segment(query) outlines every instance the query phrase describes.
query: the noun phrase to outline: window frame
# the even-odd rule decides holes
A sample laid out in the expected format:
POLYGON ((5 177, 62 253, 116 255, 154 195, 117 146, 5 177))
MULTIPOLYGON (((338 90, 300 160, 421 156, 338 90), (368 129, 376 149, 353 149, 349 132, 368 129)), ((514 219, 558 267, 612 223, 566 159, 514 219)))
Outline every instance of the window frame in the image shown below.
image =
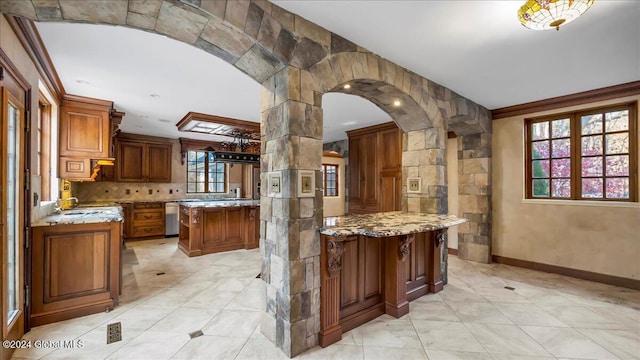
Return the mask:
POLYGON ((323 189, 323 196, 326 197, 338 197, 340 196, 339 191, 339 164, 323 163, 322 166, 323 189), (335 195, 327 195, 327 172, 328 174, 327 168, 329 167, 334 167, 335 169, 335 195))
POLYGON ((209 151, 205 150, 197 150, 189 150, 185 152, 186 158, 186 172, 187 194, 226 194, 228 187, 228 181, 229 171, 228 167, 226 163, 213 162, 213 164, 223 164, 223 191, 220 192, 216 191, 210 191, 208 186, 209 182, 209 173, 208 169, 210 164, 208 155, 209 151), (196 186, 196 191, 189 191, 189 186, 192 182, 189 181, 189 153, 192 152, 196 153, 201 152, 205 154, 204 159, 204 192, 197 191, 197 186, 200 182, 196 180, 195 184, 196 186))
POLYGON ((37 152, 37 164, 36 168, 41 178, 41 201, 49 201, 53 200, 51 192, 52 164, 52 143, 51 139, 52 133, 52 106, 43 93, 40 93, 38 107, 37 146, 36 144, 37 152))
MULTIPOLYGON (((638 101, 633 101, 560 113, 530 118, 525 118, 524 134, 525 150, 524 164, 525 168, 525 199, 540 200, 567 200, 590 201, 619 202, 638 202, 638 151, 637 147, 638 137, 637 129, 638 117, 638 101), (603 166, 603 174, 599 178, 603 179, 603 198, 582 197, 582 178, 591 178, 587 176, 583 177, 581 172, 583 155, 581 149, 582 145, 581 118, 583 116, 625 110, 629 111, 629 122, 628 126, 629 142, 629 198, 606 198, 606 179, 612 176, 607 176, 605 166, 603 166), (552 197, 551 182, 548 197, 538 196, 533 196, 533 160, 532 149, 534 141, 532 137, 532 125, 536 123, 549 122, 566 118, 570 119, 570 132, 569 136, 570 142, 570 197, 552 197)), ((603 154, 598 156, 606 158, 606 145, 603 140, 603 154)), ((549 155, 546 159, 553 160, 552 150, 550 145, 549 155)), ((551 173, 551 161, 548 180, 554 179, 551 173)), ((604 127, 601 133, 603 137, 608 133, 604 127)), ((551 133, 548 140, 550 144, 553 139, 551 133)), ((606 122, 603 116, 603 124, 606 122)), ((553 131, 549 126, 549 132, 553 131)))

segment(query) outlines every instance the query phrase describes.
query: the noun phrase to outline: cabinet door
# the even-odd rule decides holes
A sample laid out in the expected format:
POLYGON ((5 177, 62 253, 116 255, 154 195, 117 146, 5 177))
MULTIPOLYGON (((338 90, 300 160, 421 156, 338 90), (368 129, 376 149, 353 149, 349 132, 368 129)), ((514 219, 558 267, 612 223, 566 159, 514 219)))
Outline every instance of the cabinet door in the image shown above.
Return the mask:
POLYGON ((380 202, 378 211, 382 212, 393 211, 397 211, 401 210, 401 175, 397 172, 382 172, 380 179, 380 202))
POLYGON ((401 166, 401 149, 402 149, 400 132, 398 128, 394 129, 390 129, 379 132, 379 144, 378 149, 381 149, 378 153, 380 158, 380 171, 387 171, 400 170, 401 166))
POLYGON ((59 124, 60 142, 59 146, 60 156, 70 156, 96 158, 108 158, 109 152, 110 124, 108 111, 102 111, 80 108, 69 106, 61 106, 60 120, 59 124))
POLYGON ((353 137, 349 139, 349 194, 348 198, 349 202, 349 212, 353 212, 358 210, 361 208, 363 199, 361 186, 362 170, 361 162, 362 150, 362 137, 353 137))
POLYGON ((172 145, 158 144, 148 144, 148 182, 171 182, 171 165, 172 145))
POLYGON ((238 208, 230 208, 226 209, 225 214, 225 230, 226 236, 225 241, 225 245, 233 246, 238 248, 242 246, 243 240, 243 235, 245 231, 245 207, 240 207, 238 208))
POLYGON ((220 245, 224 243, 225 239, 225 234, 224 230, 225 226, 225 211, 222 209, 217 209, 206 209, 202 211, 202 215, 201 230, 203 235, 202 240, 202 245, 201 249, 204 253, 208 250, 210 252, 221 251, 219 250, 220 245))
POLYGON ((59 177, 65 179, 86 179, 90 178, 92 170, 90 164, 90 158, 77 158, 59 157, 59 177))
POLYGON ((137 182, 147 181, 146 160, 146 144, 126 141, 119 141, 116 166, 116 175, 118 181, 139 181, 137 182))
POLYGON ((361 191, 363 191, 364 199, 364 205, 367 211, 376 212, 378 207, 378 190, 379 174, 378 153, 381 152, 387 151, 387 149, 378 147, 377 133, 363 135, 363 142, 361 158, 361 173, 363 173, 363 178, 361 181, 361 191))

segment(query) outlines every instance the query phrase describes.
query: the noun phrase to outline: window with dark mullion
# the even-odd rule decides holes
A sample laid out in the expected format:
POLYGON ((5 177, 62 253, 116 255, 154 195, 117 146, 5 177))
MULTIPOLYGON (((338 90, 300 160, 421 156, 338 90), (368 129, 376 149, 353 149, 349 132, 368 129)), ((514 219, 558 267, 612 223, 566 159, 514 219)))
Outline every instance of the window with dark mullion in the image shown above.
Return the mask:
POLYGON ((338 196, 338 182, 337 178, 338 172, 338 165, 328 164, 323 164, 322 166, 323 182, 323 186, 324 196, 329 197, 334 196, 338 196))
POLYGON ((226 192, 225 186, 226 182, 225 164, 215 162, 213 156, 210 152, 202 151, 187 151, 187 193, 222 193, 226 192))
POLYGON ((637 201, 637 135, 636 130, 637 103, 632 103, 526 120, 526 160, 527 198, 542 199, 607 200, 630 201, 637 201))

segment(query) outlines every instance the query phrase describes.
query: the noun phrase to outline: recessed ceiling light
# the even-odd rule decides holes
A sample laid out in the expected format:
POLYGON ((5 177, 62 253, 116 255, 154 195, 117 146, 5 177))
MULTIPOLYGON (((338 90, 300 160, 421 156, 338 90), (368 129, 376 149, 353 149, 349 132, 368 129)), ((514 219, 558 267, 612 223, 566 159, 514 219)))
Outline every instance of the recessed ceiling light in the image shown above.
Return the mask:
POLYGON ((397 107, 401 105, 401 104, 400 100, 394 100, 393 105, 397 107))
POLYGON ((154 98, 159 98, 160 96, 159 94, 153 93, 149 95, 154 98))
POLYGON ((90 83, 89 81, 81 79, 75 81, 77 82, 77 83, 85 85, 89 85, 90 83))
POLYGON ((350 84, 346 84, 342 87, 345 89, 350 89, 351 87, 351 85, 350 84))
POLYGON ((173 121, 166 119, 160 119, 157 121, 161 122, 166 123, 170 123, 173 121))

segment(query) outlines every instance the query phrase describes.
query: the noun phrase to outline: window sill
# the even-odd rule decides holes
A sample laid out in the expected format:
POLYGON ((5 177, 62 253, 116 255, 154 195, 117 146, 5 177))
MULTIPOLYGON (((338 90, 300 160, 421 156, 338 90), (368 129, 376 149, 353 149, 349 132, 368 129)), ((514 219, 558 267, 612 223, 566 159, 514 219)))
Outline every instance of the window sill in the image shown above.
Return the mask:
POLYGON ((603 207, 608 207, 631 208, 640 208, 640 203, 636 202, 627 202, 605 201, 574 200, 559 200, 537 199, 522 199, 522 204, 531 204, 554 205, 584 206, 603 207))

